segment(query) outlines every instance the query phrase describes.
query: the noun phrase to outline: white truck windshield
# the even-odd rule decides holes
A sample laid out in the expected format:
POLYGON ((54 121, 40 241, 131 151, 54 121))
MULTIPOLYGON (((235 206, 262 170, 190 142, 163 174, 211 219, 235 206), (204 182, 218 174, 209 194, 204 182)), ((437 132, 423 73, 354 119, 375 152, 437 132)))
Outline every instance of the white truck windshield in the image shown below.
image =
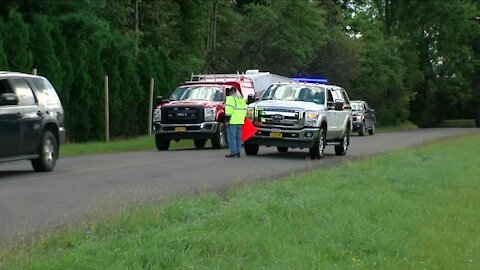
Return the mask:
POLYGON ((363 108, 363 106, 361 102, 351 102, 351 107, 353 111, 361 111, 363 108))
POLYGON ((282 100, 299 101, 312 102, 318 104, 325 104, 325 90, 322 88, 303 85, 271 85, 264 93, 261 100, 282 100))

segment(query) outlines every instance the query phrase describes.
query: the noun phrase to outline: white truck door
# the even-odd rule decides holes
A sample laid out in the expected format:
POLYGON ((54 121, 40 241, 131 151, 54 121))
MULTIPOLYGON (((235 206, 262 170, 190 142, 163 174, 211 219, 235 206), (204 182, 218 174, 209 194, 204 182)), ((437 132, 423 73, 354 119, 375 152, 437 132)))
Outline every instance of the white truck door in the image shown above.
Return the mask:
POLYGON ((334 138, 338 136, 339 128, 339 116, 338 111, 335 110, 335 99, 339 99, 335 92, 332 88, 328 88, 326 91, 327 95, 327 111, 326 113, 328 129, 327 132, 327 139, 329 139, 334 138))
POLYGON ((339 99, 342 99, 344 103, 343 109, 341 111, 337 111, 337 114, 339 122, 338 122, 340 126, 339 127, 342 133, 345 129, 346 119, 349 118, 350 113, 351 115, 351 110, 349 98, 345 90, 341 89, 339 89, 335 91, 336 93, 339 97, 339 99))

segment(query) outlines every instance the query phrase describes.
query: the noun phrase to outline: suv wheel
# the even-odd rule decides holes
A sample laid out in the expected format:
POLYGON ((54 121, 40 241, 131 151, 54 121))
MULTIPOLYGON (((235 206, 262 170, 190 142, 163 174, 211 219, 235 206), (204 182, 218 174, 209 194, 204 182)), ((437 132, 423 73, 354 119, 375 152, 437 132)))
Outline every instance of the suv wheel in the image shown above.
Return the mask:
POLYGON ((38 152, 39 158, 31 160, 31 163, 34 170, 38 172, 43 171, 41 172, 48 171, 52 171, 55 166, 58 155, 58 144, 56 139, 52 132, 46 130, 42 138, 39 148, 38 152))
POLYGON ((282 153, 286 153, 288 151, 288 147, 277 147, 277 151, 282 153))
POLYGON ((360 136, 364 136, 366 133, 366 129, 365 122, 363 122, 362 125, 362 127, 358 134, 360 136))
POLYGON ((341 139, 340 144, 335 146, 335 154, 338 155, 342 156, 346 155, 350 141, 350 131, 348 130, 344 137, 341 139))
POLYGON ((323 157, 326 140, 326 137, 324 127, 320 128, 319 135, 312 148, 310 148, 309 153, 310 159, 320 159, 323 157))
POLYGON ((246 155, 257 155, 259 149, 259 145, 256 145, 244 144, 244 148, 246 155))
POLYGON ((371 128, 368 132, 369 132, 369 135, 374 135, 375 133, 375 124, 373 124, 371 128))
POLYGON ((211 141, 212 143, 212 147, 216 149, 218 149, 225 148, 227 145, 227 141, 225 125, 222 123, 220 123, 218 127, 218 129, 211 141))
POLYGON ((170 140, 166 139, 164 139, 158 134, 155 135, 155 140, 156 146, 159 151, 168 150, 170 145, 170 140))
POLYGON ((206 139, 195 139, 194 142, 194 144, 197 149, 201 149, 204 148, 204 147, 206 143, 206 139))

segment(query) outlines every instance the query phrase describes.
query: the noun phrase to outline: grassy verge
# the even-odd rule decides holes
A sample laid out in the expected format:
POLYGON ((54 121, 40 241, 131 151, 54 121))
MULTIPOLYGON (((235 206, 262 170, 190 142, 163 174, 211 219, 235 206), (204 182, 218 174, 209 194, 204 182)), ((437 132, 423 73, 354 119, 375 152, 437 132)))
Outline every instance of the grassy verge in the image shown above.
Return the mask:
MULTIPOLYGON (((62 157, 84 155, 91 154, 110 153, 130 151, 136 151, 143 150, 156 149, 154 136, 143 136, 137 138, 111 141, 107 143, 105 142, 89 142, 85 143, 65 144, 60 147, 60 156, 62 157)), ((172 149, 182 148, 189 147, 194 147, 193 140, 182 140, 178 142, 172 141, 170 147, 172 149)))
POLYGON ((475 119, 454 119, 450 120, 444 120, 443 123, 437 125, 437 127, 450 127, 448 128, 455 127, 460 127, 471 128, 475 127, 475 119))
POLYGON ((399 151, 320 171, 313 171, 267 183, 251 185, 236 189, 223 196, 212 194, 183 198, 154 205, 132 207, 92 224, 85 224, 74 229, 56 233, 40 240, 0 251, 0 269, 276 269, 480 269, 480 196, 478 147, 480 143, 480 135, 475 135, 437 142, 415 149, 399 151))
MULTIPOLYGON (((140 137, 131 139, 115 140, 108 142, 110 143, 102 142, 92 142, 68 144, 62 145, 60 149, 60 157, 67 157, 92 154, 111 153, 119 152, 134 151, 147 150, 156 149, 154 136, 142 136, 140 137)), ((378 132, 391 132, 400 130, 413 129, 417 128, 412 122, 407 122, 396 126, 387 126, 383 127, 379 126, 376 130, 378 132)), ((182 140, 178 142, 172 141, 170 147, 172 149, 194 147, 193 140, 182 140)), ((206 146, 209 146, 208 141, 206 146)))

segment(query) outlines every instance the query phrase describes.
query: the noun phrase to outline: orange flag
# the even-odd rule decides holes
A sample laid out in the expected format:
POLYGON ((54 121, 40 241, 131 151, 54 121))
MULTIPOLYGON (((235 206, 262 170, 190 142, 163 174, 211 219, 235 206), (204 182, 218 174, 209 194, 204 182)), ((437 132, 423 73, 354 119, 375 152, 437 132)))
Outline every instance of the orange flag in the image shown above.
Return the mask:
POLYGON ((242 142, 244 142, 250 138, 255 134, 257 130, 249 118, 245 118, 244 123, 242 127, 242 133, 241 138, 242 142))

